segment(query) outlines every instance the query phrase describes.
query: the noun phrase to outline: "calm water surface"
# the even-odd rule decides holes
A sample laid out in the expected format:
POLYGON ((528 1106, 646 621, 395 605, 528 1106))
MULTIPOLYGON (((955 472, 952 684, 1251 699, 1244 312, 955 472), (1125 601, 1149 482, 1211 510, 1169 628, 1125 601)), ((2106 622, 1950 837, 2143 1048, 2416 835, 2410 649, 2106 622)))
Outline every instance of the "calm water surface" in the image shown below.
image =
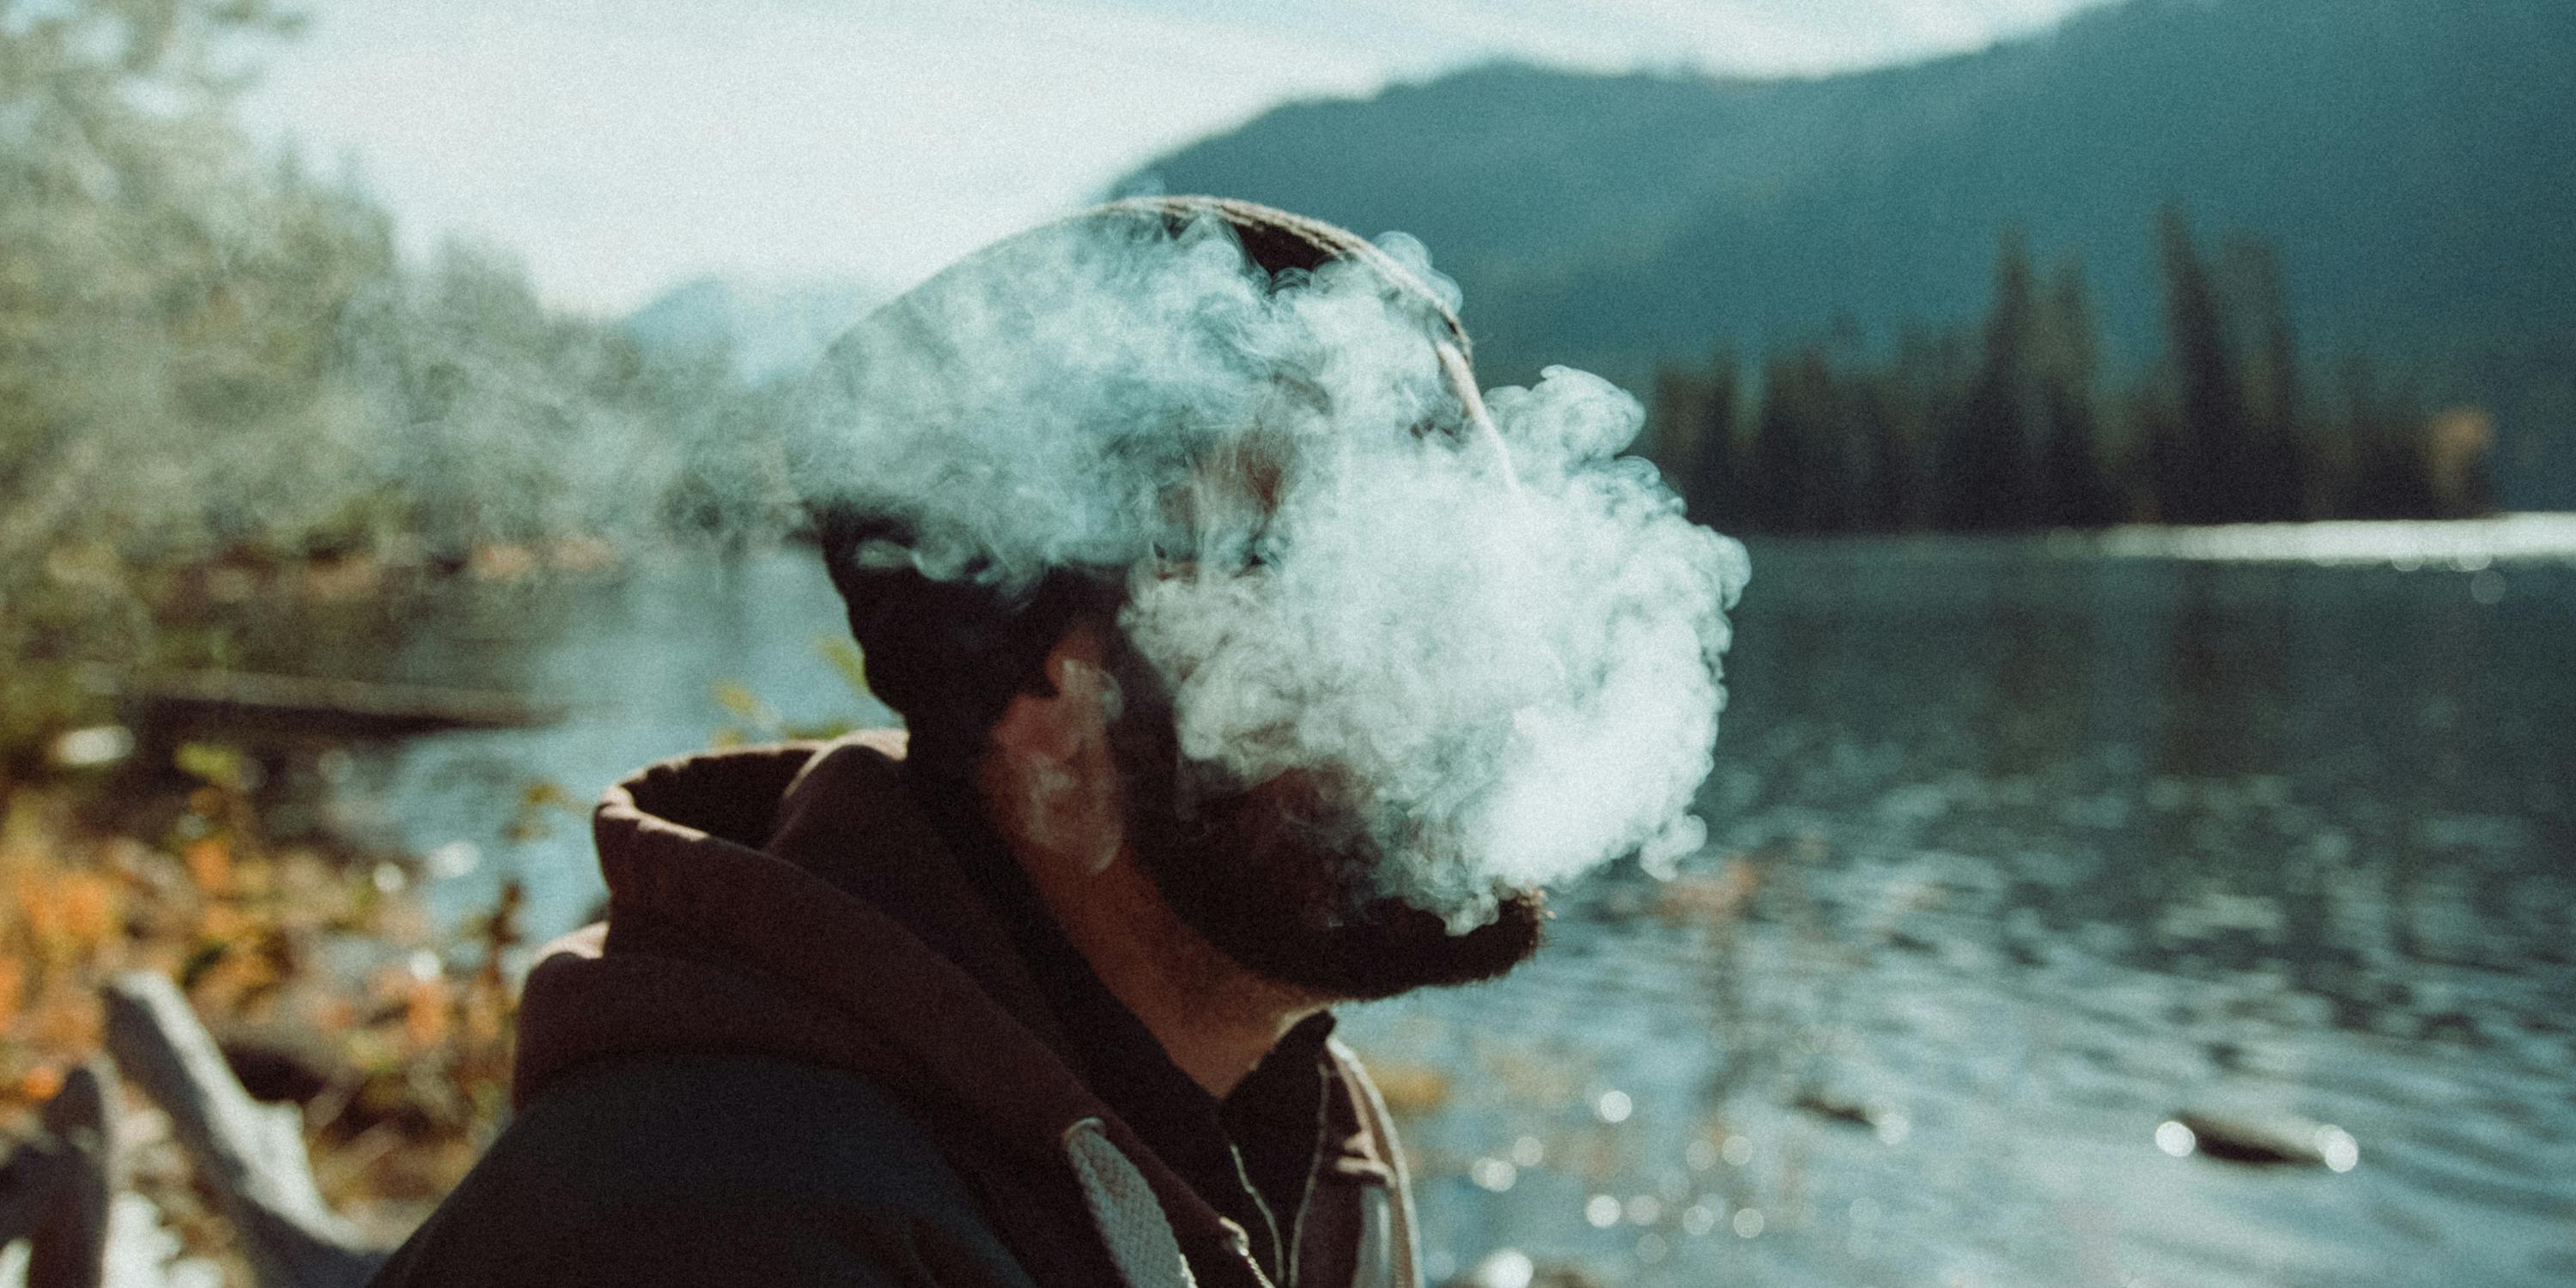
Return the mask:
MULTIPOLYGON (((1614 1283, 1906 1285, 2569 1285, 2576 1270, 2576 550, 2496 553, 2425 530, 2390 559, 2341 565, 2245 558, 2246 548, 1901 542, 1759 545, 1728 671, 1733 698, 1705 802, 1713 844, 1669 884, 1621 870, 1567 895, 1551 949, 1510 980, 1353 1011, 1344 1030, 1377 1064, 1409 1127, 1433 1269, 1453 1273, 1504 1247, 1614 1283), (2221 1162, 2159 1127, 2188 1114, 2332 1146, 2332 1167, 2221 1162)), ((583 804, 624 771, 740 724, 711 694, 736 681, 798 720, 880 716, 839 682, 815 644, 840 632, 836 602, 809 559, 793 554, 653 572, 568 593, 463 598, 407 643, 395 669, 414 678, 505 683, 578 703, 574 721, 550 730, 425 738, 362 766, 384 822, 458 872, 435 895, 456 916, 472 911, 505 873, 525 879, 541 930, 577 922, 600 895, 577 810, 494 806, 542 779, 583 804)))

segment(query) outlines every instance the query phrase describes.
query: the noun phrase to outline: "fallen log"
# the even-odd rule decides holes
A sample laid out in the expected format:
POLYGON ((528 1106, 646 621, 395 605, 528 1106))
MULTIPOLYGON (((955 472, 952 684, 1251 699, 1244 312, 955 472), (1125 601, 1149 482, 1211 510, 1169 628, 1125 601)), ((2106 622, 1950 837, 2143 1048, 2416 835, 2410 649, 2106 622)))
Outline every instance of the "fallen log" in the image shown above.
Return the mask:
POLYGON ((459 729, 530 728, 561 722, 565 706, 496 691, 231 672, 191 672, 158 676, 133 683, 122 691, 132 721, 159 735, 194 732, 287 734, 338 739, 388 738, 459 729))
POLYGON ((326 1204, 311 1173, 298 1108, 255 1102, 235 1079, 214 1041, 176 987, 159 974, 133 973, 116 978, 106 989, 108 1046, 124 1073, 169 1115, 176 1136, 236 1231, 264 1288, 360 1288, 386 1255, 326 1204))

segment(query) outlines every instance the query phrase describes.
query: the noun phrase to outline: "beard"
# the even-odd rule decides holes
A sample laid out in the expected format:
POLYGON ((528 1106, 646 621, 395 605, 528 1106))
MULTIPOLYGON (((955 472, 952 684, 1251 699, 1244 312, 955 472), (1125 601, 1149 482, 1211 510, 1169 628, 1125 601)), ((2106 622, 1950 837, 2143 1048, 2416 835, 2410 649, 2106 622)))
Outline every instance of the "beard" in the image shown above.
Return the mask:
POLYGON ((1168 690, 1155 670, 1112 629, 1108 669, 1121 695, 1121 707, 1109 729, 1110 749, 1122 782, 1127 838, 1142 869, 1175 915, 1232 962, 1257 976, 1324 1001, 1373 1001, 1423 987, 1459 985, 1497 978, 1533 955, 1543 938, 1544 897, 1537 889, 1498 889, 1493 920, 1455 935, 1441 916, 1382 893, 1377 873, 1390 858, 1322 776, 1299 771, 1247 786, 1234 785, 1221 771, 1182 758, 1168 690))

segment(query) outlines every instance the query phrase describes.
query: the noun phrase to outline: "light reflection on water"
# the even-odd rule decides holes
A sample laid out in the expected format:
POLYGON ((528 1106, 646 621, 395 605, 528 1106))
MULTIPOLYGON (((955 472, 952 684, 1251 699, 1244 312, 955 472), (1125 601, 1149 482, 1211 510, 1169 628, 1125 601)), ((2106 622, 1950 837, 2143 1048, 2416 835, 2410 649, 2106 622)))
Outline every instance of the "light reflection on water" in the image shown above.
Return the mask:
MULTIPOLYGON (((2576 532, 2538 539, 2528 525, 2307 534, 2117 535, 2105 543, 1761 543, 1729 668, 1733 697, 1706 803, 1714 843, 1669 886, 1623 872, 1572 893, 1547 954, 1506 982, 1356 1010, 1344 1031, 1378 1063, 1410 1122, 1428 1250, 1454 1270, 1507 1246, 1620 1283, 2541 1285, 2576 1281, 2576 648, 2576 532), (2257 1169, 2159 1149, 2157 1129, 2182 1114, 2253 1125, 2334 1124, 2356 1141, 2357 1166, 2257 1169)), ((581 802, 642 761, 697 748, 724 719, 706 695, 736 680, 801 720, 853 711, 812 641, 840 632, 837 604, 809 559, 789 553, 495 605, 478 599, 408 639, 398 670, 416 679, 496 681, 576 701, 580 717, 558 729, 426 738, 377 763, 386 817, 419 849, 465 840, 486 860, 438 894, 463 913, 506 871, 525 876, 542 930, 575 922, 599 893, 579 819, 513 841, 491 800, 542 774, 581 802)))
POLYGON ((1629 873, 1579 892, 1547 956, 1507 982, 1368 1008, 1346 1030, 1409 1090, 1428 1244, 1446 1266, 1465 1266, 1496 1245, 1581 1264, 1606 1282, 1772 1284, 2566 1284, 2576 1273, 2576 828, 2576 566, 2470 560, 2475 569, 2071 556, 2062 549, 1913 543, 1757 547, 1709 807, 1718 841, 1668 887, 1629 873), (2317 1165, 2257 1168, 2159 1147, 2176 1114, 2305 1143, 2317 1165), (1474 1185, 1476 1165, 1533 1133, 1544 1165, 1516 1167, 1508 1189, 1474 1185), (1613 1125, 1593 1109, 1615 1090, 1629 1112, 1613 1125))

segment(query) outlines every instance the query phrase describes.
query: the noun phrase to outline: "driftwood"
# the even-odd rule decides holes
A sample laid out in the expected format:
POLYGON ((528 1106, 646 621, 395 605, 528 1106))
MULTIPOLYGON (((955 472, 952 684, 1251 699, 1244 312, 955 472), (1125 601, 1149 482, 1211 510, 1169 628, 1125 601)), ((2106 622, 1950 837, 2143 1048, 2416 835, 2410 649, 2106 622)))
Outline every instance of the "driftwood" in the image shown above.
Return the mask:
MULTIPOLYGON (((232 1075, 214 1041, 177 988, 162 976, 138 972, 117 978, 106 990, 108 1046, 123 1072, 168 1114, 175 1135, 239 1236, 264 1288, 359 1288, 386 1255, 328 1207, 318 1191, 303 1142, 300 1109, 254 1101, 232 1075)), ((51 1288, 31 1277, 29 1288, 51 1288)))
POLYGON ((229 672, 193 672, 155 677, 125 690, 131 718, 161 734, 199 730, 263 733, 332 738, 397 737, 444 730, 535 727, 560 722, 566 708, 501 692, 229 672))
POLYGON ((42 1112, 42 1135, 20 1146, 0 1169, 0 1246, 24 1237, 30 1241, 26 1288, 100 1288, 104 1278, 110 1202, 116 1187, 115 1074, 101 1063, 75 1069, 42 1112))

